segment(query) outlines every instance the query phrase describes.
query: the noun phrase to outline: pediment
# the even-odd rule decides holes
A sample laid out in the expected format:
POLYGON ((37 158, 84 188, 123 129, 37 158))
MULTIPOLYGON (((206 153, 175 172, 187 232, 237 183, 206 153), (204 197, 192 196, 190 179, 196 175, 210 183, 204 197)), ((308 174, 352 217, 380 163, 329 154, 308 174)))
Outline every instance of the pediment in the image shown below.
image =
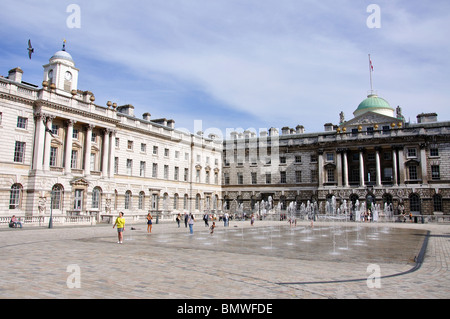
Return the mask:
POLYGON ((400 120, 396 118, 388 116, 373 112, 367 112, 365 113, 360 115, 352 119, 341 124, 340 126, 344 127, 352 126, 378 124, 383 124, 397 122, 400 120))
POLYGON ((89 186, 89 182, 84 178, 76 178, 71 181, 70 180, 70 185, 75 186, 89 186))

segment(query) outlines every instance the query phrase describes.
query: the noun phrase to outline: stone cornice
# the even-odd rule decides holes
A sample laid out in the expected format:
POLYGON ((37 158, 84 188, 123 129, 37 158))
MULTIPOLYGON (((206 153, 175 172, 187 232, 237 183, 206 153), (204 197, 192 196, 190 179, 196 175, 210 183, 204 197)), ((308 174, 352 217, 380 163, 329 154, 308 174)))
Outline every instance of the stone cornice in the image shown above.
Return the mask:
POLYGON ((84 118, 88 118, 113 124, 118 124, 120 120, 109 118, 111 117, 104 116, 87 111, 82 110, 56 103, 39 99, 35 101, 34 100, 34 105, 39 108, 45 107, 48 108, 69 113, 78 115, 83 117, 84 118))
POLYGON ((34 99, 25 98, 25 97, 13 94, 6 93, 4 92, 0 92, 0 99, 8 100, 10 101, 22 103, 28 105, 33 106, 34 102, 35 102, 34 99))

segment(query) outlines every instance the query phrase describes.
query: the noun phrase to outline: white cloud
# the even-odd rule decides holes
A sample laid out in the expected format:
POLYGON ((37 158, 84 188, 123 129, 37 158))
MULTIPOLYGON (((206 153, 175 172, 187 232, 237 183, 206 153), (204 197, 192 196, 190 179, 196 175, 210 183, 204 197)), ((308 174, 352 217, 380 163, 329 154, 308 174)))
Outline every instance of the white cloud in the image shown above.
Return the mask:
POLYGON ((352 1, 216 1, 130 1, 125 4, 121 1, 78 1, 82 15, 81 30, 68 30, 65 26, 65 4, 54 5, 54 1, 25 1, 19 6, 16 1, 5 0, 0 18, 13 30, 23 30, 29 27, 40 45, 58 49, 60 38, 68 37, 68 49, 74 56, 77 63, 86 67, 81 69, 80 80, 84 77, 91 87, 82 88, 95 91, 101 87, 101 95, 125 100, 144 112, 173 114, 174 118, 191 119, 203 112, 205 121, 223 126, 226 118, 236 127, 236 118, 247 114, 254 124, 241 117, 243 127, 295 126, 302 123, 309 132, 321 130, 324 122, 337 122, 339 112, 343 109, 348 118, 369 90, 367 53, 372 53, 375 69, 374 78, 375 88, 395 106, 399 104, 404 106, 404 113, 415 112, 430 103, 448 120, 450 115, 446 108, 449 64, 446 60, 449 44, 443 30, 449 20, 445 1, 438 1, 434 8, 418 6, 419 1, 378 1, 382 15, 382 29, 368 29, 366 8, 371 2, 364 3, 352 1), (192 96, 197 93, 203 104, 211 102, 216 114, 203 105, 192 105, 180 114, 181 106, 174 106, 184 96, 192 96), (117 69, 117 73, 101 69, 93 63, 117 69), (99 73, 91 74, 92 69, 99 73))

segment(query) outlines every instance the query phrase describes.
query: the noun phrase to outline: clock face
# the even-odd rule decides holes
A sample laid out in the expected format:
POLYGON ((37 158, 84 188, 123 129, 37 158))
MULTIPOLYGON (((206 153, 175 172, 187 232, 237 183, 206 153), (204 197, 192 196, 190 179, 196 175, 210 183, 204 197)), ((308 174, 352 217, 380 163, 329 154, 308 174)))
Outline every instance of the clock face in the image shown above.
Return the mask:
POLYGON ((72 75, 68 70, 65 74, 65 78, 67 81, 71 81, 72 77, 72 75))

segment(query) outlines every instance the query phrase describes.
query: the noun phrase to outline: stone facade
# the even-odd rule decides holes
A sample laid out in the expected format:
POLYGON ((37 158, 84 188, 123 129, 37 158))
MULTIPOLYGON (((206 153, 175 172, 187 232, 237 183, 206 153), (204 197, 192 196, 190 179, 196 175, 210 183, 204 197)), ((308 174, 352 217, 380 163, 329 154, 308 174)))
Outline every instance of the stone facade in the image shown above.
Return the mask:
POLYGON ((231 135, 235 138, 226 142, 224 148, 224 176, 223 195, 231 210, 235 210, 241 202, 247 212, 253 210, 256 203, 271 196, 274 206, 280 203, 283 209, 291 202, 296 202, 298 207, 303 203, 317 201, 323 214, 327 202, 334 196, 339 204, 344 202, 365 202, 367 207, 374 203, 382 208, 392 203, 395 213, 400 205, 404 205, 406 212, 427 215, 437 212, 448 214, 450 210, 450 179, 449 160, 450 122, 438 122, 436 114, 432 112, 433 119, 425 120, 426 114, 418 115, 418 124, 406 123, 397 109, 397 116, 387 116, 370 109, 347 122, 342 116, 340 125, 325 124, 325 132, 308 134, 284 127, 281 135, 274 133, 258 137, 250 135, 231 135))
POLYGON ((11 70, 8 77, 0 77, 0 132, 3 138, 0 156, 0 216, 47 216, 51 213, 55 216, 95 216, 100 220, 106 216, 115 215, 122 210, 126 216, 145 215, 149 212, 163 216, 168 216, 186 211, 200 212, 217 210, 221 206, 222 142, 175 130, 173 120, 159 119, 152 120, 148 112, 142 119, 135 117, 132 105, 118 106, 110 101, 105 107, 94 104, 95 98, 92 92, 74 89, 75 83, 68 83, 69 79, 76 82, 78 72, 70 56, 63 52, 52 57, 49 64, 44 66, 44 80, 41 88, 17 80, 17 69, 11 70), (49 82, 49 73, 53 76, 69 71, 73 75, 54 82, 49 82))
POLYGON ((149 112, 137 119, 132 105, 121 105, 109 101, 106 106, 96 106, 94 93, 77 89, 78 71, 71 56, 63 50, 56 53, 45 66, 42 87, 23 82, 23 71, 19 68, 10 70, 8 77, 0 77, 0 131, 2 138, 0 157, 0 217, 22 216, 95 216, 99 220, 122 211, 128 216, 142 216, 150 212, 164 216, 190 211, 200 214, 206 211, 220 214, 224 210, 236 212, 239 204, 246 212, 254 211, 255 203, 272 198, 274 204, 286 208, 290 202, 296 202, 298 207, 307 201, 317 202, 323 213, 326 202, 334 196, 338 203, 359 201, 367 204, 392 205, 395 210, 401 205, 415 214, 450 213, 450 122, 438 122, 436 113, 421 113, 416 124, 406 123, 399 107, 395 114, 384 99, 382 111, 370 105, 379 98, 373 92, 354 112, 355 117, 346 122, 342 112, 339 125, 324 124, 324 132, 307 133, 300 124, 294 129, 283 127, 280 133, 275 127, 266 132, 235 132, 225 141, 177 130, 172 119, 151 119, 149 112))

